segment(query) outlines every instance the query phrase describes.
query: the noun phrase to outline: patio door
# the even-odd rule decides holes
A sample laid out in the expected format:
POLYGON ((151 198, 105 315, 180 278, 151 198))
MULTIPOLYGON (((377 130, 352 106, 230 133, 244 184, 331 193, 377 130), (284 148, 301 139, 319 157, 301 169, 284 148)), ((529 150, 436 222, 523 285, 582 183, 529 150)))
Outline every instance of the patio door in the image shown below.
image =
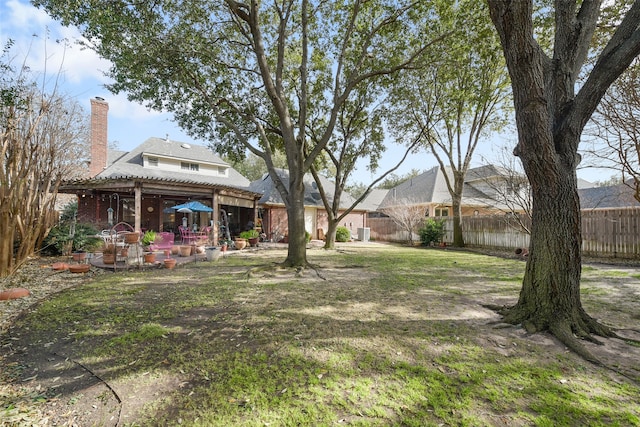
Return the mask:
POLYGON ((311 234, 311 238, 314 239, 316 238, 317 214, 317 208, 305 208, 305 230, 311 234))

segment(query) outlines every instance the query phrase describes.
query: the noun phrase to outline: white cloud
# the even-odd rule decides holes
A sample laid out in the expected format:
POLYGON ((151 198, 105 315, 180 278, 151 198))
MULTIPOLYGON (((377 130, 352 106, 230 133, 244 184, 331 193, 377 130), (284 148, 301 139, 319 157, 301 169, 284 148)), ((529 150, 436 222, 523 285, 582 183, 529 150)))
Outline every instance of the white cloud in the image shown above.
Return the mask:
POLYGON ((44 11, 36 8, 26 1, 16 0, 9 0, 0 9, 0 28, 3 28, 0 38, 3 44, 9 39, 13 39, 15 43, 13 52, 20 61, 24 58, 31 69, 37 73, 46 73, 50 76, 61 72, 64 80, 74 84, 80 84, 87 81, 96 80, 103 83, 108 80, 103 74, 109 67, 109 62, 101 58, 94 52, 88 49, 83 49, 75 43, 82 38, 77 29, 63 26, 54 20, 44 11))

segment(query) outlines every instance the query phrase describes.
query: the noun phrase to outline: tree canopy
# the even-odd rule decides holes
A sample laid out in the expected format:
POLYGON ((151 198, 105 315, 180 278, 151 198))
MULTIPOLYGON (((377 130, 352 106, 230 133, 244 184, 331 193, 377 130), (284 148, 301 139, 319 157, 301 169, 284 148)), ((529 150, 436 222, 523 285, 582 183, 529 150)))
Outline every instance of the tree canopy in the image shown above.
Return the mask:
POLYGON ((161 0, 153 2, 123 1, 102 3, 97 8, 92 2, 76 0, 36 0, 34 4, 41 6, 64 23, 79 26, 91 47, 113 64, 109 74, 114 80, 110 88, 154 109, 172 111, 180 126, 192 135, 212 142, 220 152, 241 156, 246 149, 265 160, 271 176, 287 207, 289 235, 289 252, 284 264, 296 266, 306 264, 303 197, 304 191, 303 177, 333 136, 339 113, 356 88, 367 87, 374 91, 399 71, 411 66, 441 35, 436 25, 431 25, 431 8, 436 1, 391 0, 322 2, 314 1, 186 1, 161 0), (275 171, 272 159, 276 150, 286 153, 289 182, 286 187, 275 171), (312 140, 308 137, 311 128, 317 137, 312 140))

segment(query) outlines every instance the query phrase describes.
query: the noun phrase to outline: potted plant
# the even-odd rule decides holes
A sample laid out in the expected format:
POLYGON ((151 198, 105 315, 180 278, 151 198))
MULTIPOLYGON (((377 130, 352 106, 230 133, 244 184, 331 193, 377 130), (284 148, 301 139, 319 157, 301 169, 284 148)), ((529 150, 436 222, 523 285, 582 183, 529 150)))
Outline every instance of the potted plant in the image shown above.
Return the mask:
POLYGON ((226 239, 221 239, 219 242, 220 247, 222 252, 226 252, 229 245, 230 245, 230 241, 226 239))
POLYGON ((154 243, 157 234, 156 232, 152 230, 147 230, 142 237, 141 242, 143 246, 147 247, 153 243, 154 243))
POLYGON ((240 233, 240 237, 247 240, 249 242, 250 246, 254 247, 257 246, 259 238, 259 233, 256 229, 252 229, 250 230, 244 231, 240 233))

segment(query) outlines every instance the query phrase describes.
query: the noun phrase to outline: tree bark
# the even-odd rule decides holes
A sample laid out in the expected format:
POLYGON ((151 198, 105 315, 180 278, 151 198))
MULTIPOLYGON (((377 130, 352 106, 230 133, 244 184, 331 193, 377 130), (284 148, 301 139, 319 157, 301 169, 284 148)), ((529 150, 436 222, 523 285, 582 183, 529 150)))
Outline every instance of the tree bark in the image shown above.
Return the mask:
POLYGON ((307 266, 306 249, 305 222, 304 197, 304 183, 303 181, 304 173, 298 166, 298 170, 290 170, 288 195, 290 200, 286 205, 288 220, 288 250, 286 258, 282 265, 289 267, 303 267, 307 266))
POLYGON ((458 177, 455 178, 456 182, 455 185, 456 189, 452 194, 451 192, 452 197, 453 231, 453 247, 465 247, 462 226, 462 211, 461 207, 462 191, 463 181, 458 185, 458 180, 464 181, 463 180, 464 174, 458 179, 458 177))
MULTIPOLYGON (((639 48, 638 30, 628 32, 629 42, 620 41, 604 49, 612 57, 619 53, 622 62, 612 67, 607 61, 598 61, 579 93, 574 95, 576 80, 587 53, 600 9, 600 1, 585 1, 579 6, 572 2, 555 2, 555 42, 553 58, 548 58, 533 37, 532 2, 488 0, 491 16, 500 37, 511 78, 519 140, 513 154, 520 157, 531 185, 533 199, 531 240, 523 284, 517 304, 502 311, 506 321, 515 324, 521 323, 529 331, 549 331, 570 348, 589 360, 597 361, 575 337, 597 341, 590 335, 616 336, 611 330, 599 324, 583 310, 580 298, 581 253, 581 222, 576 173, 579 140, 584 126, 608 86, 630 63, 639 48)), ((636 29, 640 16, 640 8, 637 1, 632 8, 636 29)), ((629 21, 625 18, 621 27, 629 21)), ((613 38, 620 34, 617 30, 613 38)))

